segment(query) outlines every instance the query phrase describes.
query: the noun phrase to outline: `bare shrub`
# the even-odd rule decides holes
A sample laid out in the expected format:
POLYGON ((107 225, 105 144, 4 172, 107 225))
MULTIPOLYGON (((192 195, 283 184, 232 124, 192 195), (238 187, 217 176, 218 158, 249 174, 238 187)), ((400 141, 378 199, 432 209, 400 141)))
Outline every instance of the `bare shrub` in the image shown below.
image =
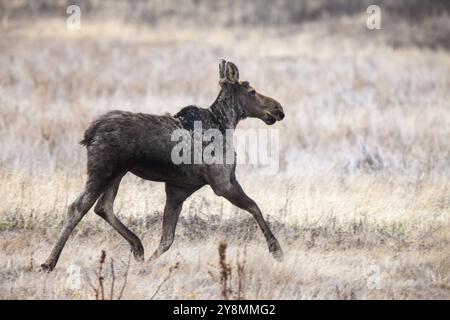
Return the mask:
MULTIPOLYGON (((87 281, 89 286, 93 292, 95 300, 107 300, 107 296, 105 294, 105 277, 106 277, 104 268, 106 261, 106 254, 105 250, 101 250, 101 252, 99 260, 98 269, 95 274, 96 283, 94 286, 88 276, 87 281)), ((109 274, 111 278, 109 282, 109 300, 121 300, 122 298, 127 284, 131 255, 129 255, 128 260, 125 271, 122 277, 123 278, 122 285, 116 297, 115 294, 116 275, 113 258, 110 259, 110 267, 109 274)))

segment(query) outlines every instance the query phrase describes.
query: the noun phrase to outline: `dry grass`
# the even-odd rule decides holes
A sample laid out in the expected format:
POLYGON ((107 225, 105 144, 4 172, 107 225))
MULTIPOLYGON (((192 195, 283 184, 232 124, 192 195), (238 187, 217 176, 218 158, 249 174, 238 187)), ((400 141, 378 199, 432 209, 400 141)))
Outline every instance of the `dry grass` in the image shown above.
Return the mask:
MULTIPOLYGON (((247 214, 236 209, 213 195, 209 189, 202 190, 186 202, 177 232, 177 237, 172 249, 149 267, 145 275, 140 274, 141 267, 132 262, 124 298, 149 299, 187 298, 198 299, 222 297, 218 277, 212 278, 209 273, 217 274, 217 247, 224 238, 228 243, 227 262, 233 267, 245 253, 245 298, 296 299, 327 298, 449 298, 449 256, 446 250, 449 245, 449 184, 444 182, 423 181, 419 184, 363 176, 344 182, 311 179, 260 181, 260 185, 271 186, 270 190, 255 186, 253 178, 244 178, 242 183, 264 210, 274 232, 279 238, 285 250, 286 258, 282 264, 276 263, 268 252, 263 238, 255 223, 247 214), (379 289, 373 289, 369 286, 372 269, 379 270, 379 289), (169 269, 177 262, 179 266, 166 281, 169 269)), ((88 215, 76 230, 64 251, 57 268, 50 276, 36 273, 37 264, 45 259, 53 243, 67 204, 84 180, 56 174, 44 182, 38 177, 2 177, 1 193, 7 195, 2 206, 0 261, 2 298, 94 298, 85 277, 95 277, 101 248, 118 262, 116 272, 118 279, 123 276, 129 253, 129 245, 105 223, 93 214, 88 215), (67 269, 73 265, 80 266, 83 280, 80 289, 67 288, 67 269)), ((156 248, 161 230, 161 212, 163 205, 163 191, 161 185, 128 177, 123 184, 116 203, 118 214, 142 239, 148 255, 156 248)), ((235 267, 231 279, 234 289, 239 286, 235 267)))
MULTIPOLYGON (((95 299, 89 280, 96 279, 101 249, 114 259, 114 273, 107 259, 102 269, 106 298, 114 275, 117 288, 127 276, 123 299, 222 299, 217 248, 222 241, 227 241, 226 263, 231 269, 228 285, 247 299, 369 299, 450 298, 450 197, 450 56, 447 50, 431 46, 418 46, 413 36, 402 38, 402 45, 395 46, 397 30, 404 30, 407 35, 415 33, 404 21, 387 25, 382 32, 363 30, 363 13, 309 21, 300 25, 258 26, 247 27, 215 25, 208 29, 191 26, 179 31, 172 26, 139 24, 108 19, 85 19, 79 32, 67 31, 64 18, 30 19, 10 19, 0 32, 0 299, 95 299), (77 143, 89 121, 105 111, 117 108, 152 113, 174 112, 188 104, 210 105, 217 93, 217 62, 219 57, 226 57, 240 65, 241 75, 263 93, 273 96, 283 104, 288 117, 277 126, 281 136, 280 172, 276 177, 258 175, 258 169, 239 167, 238 175, 246 191, 258 202, 285 251, 285 261, 277 264, 269 255, 262 234, 248 215, 215 196, 209 188, 202 189, 185 203, 173 248, 141 273, 141 267, 132 261, 128 267, 129 245, 98 217, 90 213, 77 228, 64 251, 56 270, 49 275, 36 272, 37 265, 45 259, 54 241, 67 206, 76 196, 84 182, 85 151, 77 143), (78 287, 68 284, 68 268, 80 268, 81 281, 78 287)), ((115 206, 120 218, 141 237, 148 257, 159 241, 164 194, 162 185, 125 176, 115 206)), ((426 20, 431 29, 419 29, 424 34, 447 23, 441 17, 426 20)), ((259 120, 245 120, 240 128, 265 127, 259 120)))

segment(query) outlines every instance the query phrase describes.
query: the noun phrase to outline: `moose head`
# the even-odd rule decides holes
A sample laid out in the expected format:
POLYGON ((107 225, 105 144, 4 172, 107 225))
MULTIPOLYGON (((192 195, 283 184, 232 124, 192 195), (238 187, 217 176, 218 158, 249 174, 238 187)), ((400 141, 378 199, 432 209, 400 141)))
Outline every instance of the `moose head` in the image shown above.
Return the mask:
POLYGON ((219 65, 219 83, 223 90, 231 93, 235 97, 235 101, 243 111, 243 117, 250 117, 260 119, 269 125, 273 125, 276 121, 280 121, 286 116, 280 103, 274 99, 264 95, 258 92, 252 87, 248 81, 239 81, 239 71, 236 65, 232 62, 221 59, 219 65))

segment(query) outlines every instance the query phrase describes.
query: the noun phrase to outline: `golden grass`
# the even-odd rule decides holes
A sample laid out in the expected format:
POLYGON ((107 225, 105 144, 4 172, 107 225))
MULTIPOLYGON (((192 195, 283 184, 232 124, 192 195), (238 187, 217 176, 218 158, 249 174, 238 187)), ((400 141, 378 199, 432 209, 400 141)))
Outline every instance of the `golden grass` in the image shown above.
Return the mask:
MULTIPOLYGON (((263 93, 273 96, 283 104, 287 117, 276 128, 280 130, 280 172, 275 176, 260 176, 258 170, 243 166, 238 169, 238 177, 247 193, 259 204, 285 250, 285 261, 277 264, 268 253, 263 236, 250 216, 217 197, 206 186, 185 203, 173 247, 142 274, 140 266, 131 261, 124 298, 137 299, 190 299, 221 298, 217 246, 223 241, 227 242, 227 259, 232 271, 230 287, 238 288, 237 265, 245 255, 244 297, 248 299, 367 299, 450 298, 450 257, 447 250, 450 240, 450 160, 449 51, 406 46, 394 49, 384 41, 390 30, 372 37, 364 31, 347 34, 342 31, 365 21, 360 15, 335 25, 323 21, 276 28, 186 28, 180 31, 169 27, 126 24, 112 20, 84 21, 80 32, 68 32, 62 19, 11 21, 0 32, 0 254, 0 299, 95 299, 87 279, 94 279, 101 250, 115 260, 115 274, 119 282, 124 276, 129 255, 128 244, 91 212, 77 228, 64 251, 55 272, 47 275, 35 271, 51 249, 68 204, 76 197, 84 182, 85 150, 77 144, 87 124, 97 115, 116 108, 151 113, 176 112, 180 107, 193 103, 208 107, 217 93, 217 60, 225 56, 239 65, 242 78, 248 80, 263 93), (80 287, 69 286, 67 270, 74 266, 81 269, 80 287), (334 25, 338 33, 329 32, 334 25)), ((120 218, 141 237, 148 257, 159 241, 164 196, 163 185, 137 179, 129 175, 123 180, 115 206, 120 218)), ((258 120, 245 120, 240 128, 265 127, 258 120)), ((107 262, 104 268, 106 289, 111 282, 111 270, 107 262)))
MULTIPOLYGON (((285 250, 286 260, 282 263, 276 263, 269 254, 263 238, 254 221, 248 218, 248 214, 235 209, 207 189, 200 191, 185 203, 175 243, 169 252, 147 267, 147 274, 140 275, 141 266, 133 262, 124 298, 147 299, 153 296, 158 284, 164 280, 170 267, 179 262, 179 267, 157 292, 156 299, 183 298, 221 298, 219 280, 209 274, 217 274, 217 247, 221 241, 228 241, 230 250, 227 255, 236 273, 236 261, 245 254, 246 266, 244 295, 247 299, 378 298, 448 298, 450 257, 446 250, 449 244, 449 183, 423 182, 419 187, 415 184, 362 177, 339 182, 302 179, 298 181, 259 181, 259 185, 270 185, 270 190, 256 186, 253 178, 243 177, 242 184, 260 205, 285 250), (369 283, 373 268, 380 271, 379 289, 373 289, 369 283)), ((95 298, 86 279, 95 277, 100 249, 118 261, 116 275, 122 276, 129 253, 129 245, 98 217, 90 213, 76 230, 64 251, 57 268, 50 276, 36 273, 37 265, 44 260, 54 241, 68 201, 73 200, 84 179, 55 174, 45 181, 40 177, 23 177, 12 175, 2 177, 1 194, 8 194, 1 206, 1 242, 2 298, 95 298), (67 270, 73 264, 81 268, 82 280, 80 289, 67 288, 67 270)), ((163 199, 162 186, 129 177, 122 184, 116 204, 118 214, 143 240, 147 258, 156 247, 159 240, 163 199)), ((235 273, 230 281, 237 281, 235 273)))

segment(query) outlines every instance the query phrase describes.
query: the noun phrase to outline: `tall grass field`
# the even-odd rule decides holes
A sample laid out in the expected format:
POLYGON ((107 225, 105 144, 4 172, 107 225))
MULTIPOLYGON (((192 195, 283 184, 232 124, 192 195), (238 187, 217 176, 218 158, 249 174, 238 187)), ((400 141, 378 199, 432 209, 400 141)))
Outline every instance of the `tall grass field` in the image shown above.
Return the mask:
MULTIPOLYGON (((75 1, 81 9, 80 29, 67 28, 67 1, 26 1, 2 0, 0 10, 0 299, 450 299, 450 41, 450 9, 446 1, 433 1, 426 7, 419 1, 372 1, 381 8, 381 29, 370 30, 366 26, 368 1, 313 1, 75 1), (284 262, 276 262, 269 253, 263 236, 252 216, 217 196, 207 185, 185 201, 172 248, 166 253, 144 267, 132 259, 128 243, 104 221, 90 211, 71 236, 53 273, 37 272, 56 241, 67 208, 82 189, 85 181, 86 149, 78 144, 90 122, 105 112, 116 109, 156 114, 174 113, 190 103, 209 108, 219 92, 218 61, 223 57, 238 64, 241 80, 248 80, 255 89, 281 102, 287 117, 269 129, 279 133, 279 169, 272 175, 263 175, 257 166, 238 165, 237 176, 247 194, 257 202, 284 251, 284 262)), ((114 208, 121 220, 142 239, 147 259, 158 246, 165 198, 164 184, 142 180, 128 173, 122 182, 114 208)), ((237 128, 267 129, 266 125, 258 119, 246 119, 237 128)))

